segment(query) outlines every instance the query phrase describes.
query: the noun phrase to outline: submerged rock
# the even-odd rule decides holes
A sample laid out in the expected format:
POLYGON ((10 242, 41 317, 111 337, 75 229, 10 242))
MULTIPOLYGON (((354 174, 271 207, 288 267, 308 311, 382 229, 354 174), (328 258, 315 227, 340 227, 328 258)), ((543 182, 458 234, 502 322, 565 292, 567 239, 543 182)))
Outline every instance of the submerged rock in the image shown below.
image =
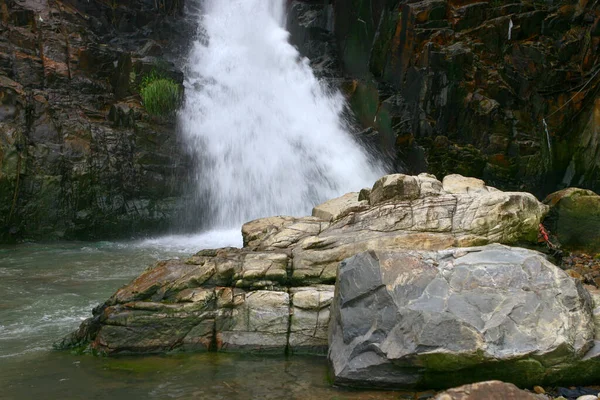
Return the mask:
POLYGON ((529 392, 520 389, 512 384, 499 381, 487 381, 466 385, 448 390, 436 396, 434 400, 540 400, 541 398, 529 392))
POLYGON ((436 387, 466 383, 484 379, 501 379, 527 386, 544 381, 550 376, 582 359, 594 344, 594 329, 591 297, 581 285, 548 261, 538 252, 494 244, 482 247, 460 248, 435 252, 421 251, 367 251, 346 260, 340 265, 330 325, 329 356, 335 383, 355 386, 436 387))

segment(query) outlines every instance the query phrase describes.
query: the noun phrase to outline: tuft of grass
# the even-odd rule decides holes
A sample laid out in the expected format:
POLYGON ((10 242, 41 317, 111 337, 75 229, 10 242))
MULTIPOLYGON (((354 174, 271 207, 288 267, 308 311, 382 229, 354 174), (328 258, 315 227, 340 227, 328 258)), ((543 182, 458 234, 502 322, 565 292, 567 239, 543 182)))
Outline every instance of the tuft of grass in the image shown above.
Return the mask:
POLYGON ((180 106, 182 98, 182 91, 180 86, 174 80, 160 75, 153 71, 152 73, 144 77, 140 86, 140 93, 144 106, 148 112, 153 115, 166 117, 174 114, 180 106))

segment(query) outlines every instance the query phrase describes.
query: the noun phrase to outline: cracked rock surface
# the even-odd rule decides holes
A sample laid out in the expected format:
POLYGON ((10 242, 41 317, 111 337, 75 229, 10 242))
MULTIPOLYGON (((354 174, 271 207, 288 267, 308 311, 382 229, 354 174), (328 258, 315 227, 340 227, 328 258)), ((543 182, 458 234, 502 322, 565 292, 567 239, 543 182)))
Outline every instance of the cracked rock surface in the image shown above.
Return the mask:
POLYGON ((458 384, 474 379, 501 379, 526 385, 555 378, 556 374, 581 360, 594 345, 594 326, 592 318, 592 298, 582 286, 536 251, 493 244, 481 247, 460 248, 438 251, 368 251, 345 260, 340 266, 330 324, 329 357, 336 383, 360 386, 439 386, 439 382, 458 384))

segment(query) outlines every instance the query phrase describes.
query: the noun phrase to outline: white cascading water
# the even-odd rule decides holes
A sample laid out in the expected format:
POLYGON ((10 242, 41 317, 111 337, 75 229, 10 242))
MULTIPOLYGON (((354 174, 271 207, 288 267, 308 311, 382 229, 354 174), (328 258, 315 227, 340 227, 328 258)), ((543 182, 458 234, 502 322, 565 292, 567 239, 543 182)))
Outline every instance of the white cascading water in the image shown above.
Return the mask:
POLYGON ((198 171, 198 185, 208 190, 212 228, 238 227, 248 220, 271 215, 308 215, 315 204, 348 192, 370 186, 384 172, 349 135, 347 125, 341 116, 344 106, 343 96, 326 89, 315 77, 308 63, 288 41, 288 33, 285 29, 285 0, 205 0, 200 23, 205 36, 196 42, 190 54, 186 82, 186 102, 180 114, 183 130, 189 145, 202 161, 198 171))

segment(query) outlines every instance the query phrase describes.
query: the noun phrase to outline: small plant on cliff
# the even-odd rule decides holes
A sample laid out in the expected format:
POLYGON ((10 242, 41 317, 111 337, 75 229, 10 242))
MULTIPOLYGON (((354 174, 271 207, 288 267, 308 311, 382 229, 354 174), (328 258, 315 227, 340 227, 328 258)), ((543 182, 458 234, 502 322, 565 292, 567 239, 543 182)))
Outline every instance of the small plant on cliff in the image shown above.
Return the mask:
POLYGON ((140 94, 142 98, 143 104, 149 114, 160 116, 170 116, 177 110, 181 102, 182 96, 182 91, 180 87, 174 80, 160 75, 153 71, 153 72, 143 78, 140 87, 140 94))

